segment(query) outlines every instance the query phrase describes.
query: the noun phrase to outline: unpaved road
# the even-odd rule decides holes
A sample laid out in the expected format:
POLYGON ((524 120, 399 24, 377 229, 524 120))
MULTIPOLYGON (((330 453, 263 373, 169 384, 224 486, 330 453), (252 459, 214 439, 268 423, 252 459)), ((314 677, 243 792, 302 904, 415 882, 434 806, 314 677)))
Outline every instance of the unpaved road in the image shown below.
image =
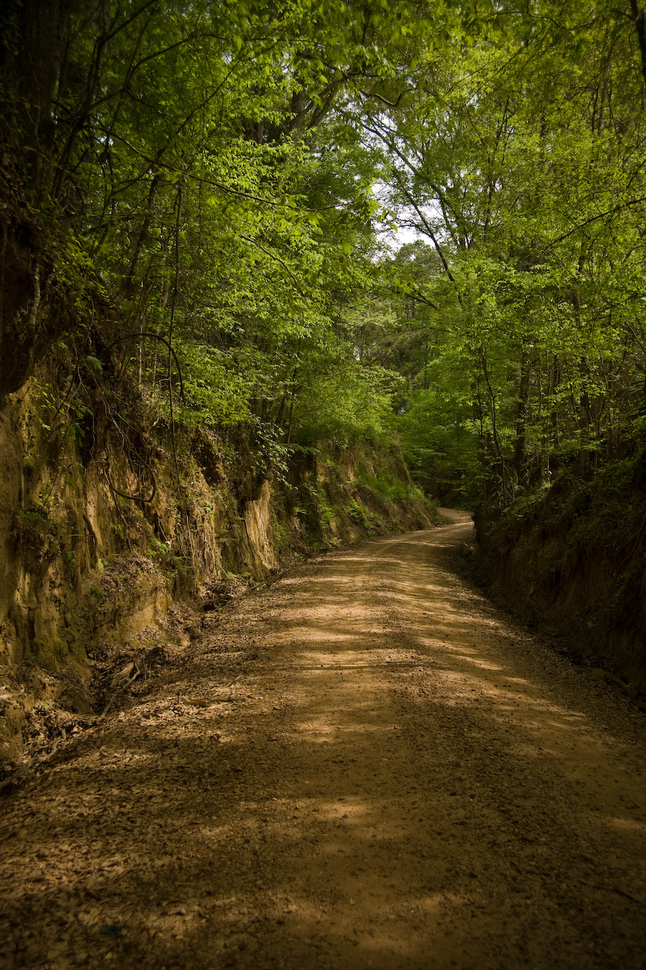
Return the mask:
POLYGON ((468 517, 453 512, 451 526, 369 543, 301 567, 271 587, 234 602, 182 663, 156 679, 138 705, 85 736, 40 778, 2 801, 0 872, 3 881, 0 965, 4 968, 259 968, 354 970, 358 968, 634 969, 646 967, 646 790, 644 782, 644 714, 592 672, 569 664, 505 617, 456 575, 455 548, 471 532, 468 517))

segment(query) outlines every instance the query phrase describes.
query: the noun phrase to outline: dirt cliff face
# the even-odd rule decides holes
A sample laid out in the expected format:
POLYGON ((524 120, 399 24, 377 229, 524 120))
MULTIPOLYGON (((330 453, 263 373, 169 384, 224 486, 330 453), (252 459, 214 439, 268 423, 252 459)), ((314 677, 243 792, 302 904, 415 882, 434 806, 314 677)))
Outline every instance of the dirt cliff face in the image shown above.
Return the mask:
POLYGON ((635 463, 628 461, 600 472, 588 482, 564 475, 544 495, 519 501, 500 517, 493 519, 481 513, 475 517, 479 545, 478 564, 479 574, 491 587, 491 592, 511 606, 525 621, 555 633, 580 661, 646 691, 646 576, 644 571, 646 499, 642 491, 634 487, 635 463))
POLYGON ((55 704, 80 714, 102 711, 111 696, 110 678, 132 663, 131 677, 144 670, 154 651, 179 648, 200 628, 202 611, 214 610, 230 584, 252 584, 277 571, 281 560, 373 535, 430 525, 432 517, 421 495, 415 492, 398 455, 365 445, 343 451, 324 445, 305 460, 296 452, 287 474, 259 473, 257 458, 237 430, 229 433, 198 427, 176 427, 174 445, 168 429, 160 426, 129 442, 125 423, 118 438, 103 419, 99 394, 95 414, 84 413, 76 424, 61 422, 49 402, 52 375, 44 368, 17 394, 9 395, 0 411, 0 714, 0 759, 14 761, 19 757, 25 725, 39 704, 55 704), (177 603, 186 603, 184 617, 178 615, 177 603))
POLYGON ((20 563, 12 539, 14 519, 20 504, 23 481, 22 439, 19 432, 17 412, 13 405, 0 410, 0 662, 6 664, 22 659, 17 650, 18 645, 15 638, 7 635, 8 614, 13 604, 15 592, 19 581, 20 563))
POLYGON ((273 531, 271 524, 271 501, 272 489, 269 481, 265 480, 262 485, 261 492, 258 499, 245 502, 244 513, 244 530, 243 553, 246 565, 252 573, 274 572, 279 566, 274 543, 273 531))

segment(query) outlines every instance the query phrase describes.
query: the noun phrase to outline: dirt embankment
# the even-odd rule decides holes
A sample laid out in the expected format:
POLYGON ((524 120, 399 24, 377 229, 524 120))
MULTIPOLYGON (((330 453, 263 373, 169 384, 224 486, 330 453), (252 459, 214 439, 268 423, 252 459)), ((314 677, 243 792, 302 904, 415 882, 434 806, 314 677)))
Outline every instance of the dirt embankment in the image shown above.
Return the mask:
POLYGON ((491 595, 510 606, 523 621, 561 638, 573 655, 644 692, 646 683, 646 466, 640 458, 609 464, 590 479, 581 479, 563 471, 548 490, 519 497, 504 513, 481 510, 475 518, 478 537, 478 570, 491 595))
POLYGON ((4 802, 0 859, 4 910, 0 935, 3 967, 79 967, 337 970, 413 968, 641 970, 646 946, 646 787, 644 783, 644 713, 632 709, 623 695, 565 661, 503 616, 455 574, 456 549, 472 535, 467 517, 454 512, 451 523, 436 530, 376 541, 299 568, 272 586, 230 604, 218 624, 179 661, 156 675, 137 705, 60 751, 59 761, 4 802))
POLYGON ((242 429, 176 428, 173 437, 164 422, 155 427, 132 388, 120 389, 138 421, 119 426, 117 401, 106 402, 106 382, 94 377, 98 399, 71 423, 54 408, 54 377, 43 370, 32 383, 0 405, 0 779, 25 757, 24 741, 38 737, 47 742, 103 711, 122 671, 131 664, 131 677, 157 663, 161 651, 170 651, 196 633, 195 622, 177 623, 177 601, 208 611, 230 584, 251 583, 277 571, 280 562, 369 536, 429 526, 434 519, 423 495, 415 489, 398 449, 361 444, 343 449, 330 446, 290 452, 286 479, 277 479, 258 442, 249 441, 242 429))

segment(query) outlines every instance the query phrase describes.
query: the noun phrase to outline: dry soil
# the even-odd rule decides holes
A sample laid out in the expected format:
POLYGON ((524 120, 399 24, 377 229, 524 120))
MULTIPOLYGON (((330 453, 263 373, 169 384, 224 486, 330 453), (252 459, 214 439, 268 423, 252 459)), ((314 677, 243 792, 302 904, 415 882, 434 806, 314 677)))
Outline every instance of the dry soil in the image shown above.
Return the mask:
POLYGON ((470 538, 471 523, 465 514, 450 513, 450 523, 434 530, 371 542, 300 567, 275 584, 232 602, 178 663, 153 680, 135 707, 112 716, 59 754, 58 760, 2 801, 0 967, 7 968, 215 968, 317 970, 420 968, 637 970, 646 966, 646 789, 644 781, 645 714, 599 672, 575 666, 502 614, 456 573, 457 549, 470 538))

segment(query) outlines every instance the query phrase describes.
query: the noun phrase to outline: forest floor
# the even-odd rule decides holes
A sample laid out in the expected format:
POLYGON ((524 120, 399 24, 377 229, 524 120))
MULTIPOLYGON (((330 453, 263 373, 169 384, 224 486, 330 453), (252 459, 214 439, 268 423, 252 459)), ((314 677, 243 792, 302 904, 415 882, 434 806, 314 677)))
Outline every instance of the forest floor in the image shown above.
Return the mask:
POLYGON ((252 592, 228 604, 201 639, 147 682, 134 707, 111 715, 59 752, 50 764, 2 800, 0 827, 0 965, 4 968, 212 968, 326 970, 417 968, 642 970, 646 964, 646 714, 599 671, 574 666, 542 640, 515 624, 459 575, 460 546, 472 541, 468 516, 449 512, 450 523, 436 529, 367 543, 296 568, 268 588, 252 592))

